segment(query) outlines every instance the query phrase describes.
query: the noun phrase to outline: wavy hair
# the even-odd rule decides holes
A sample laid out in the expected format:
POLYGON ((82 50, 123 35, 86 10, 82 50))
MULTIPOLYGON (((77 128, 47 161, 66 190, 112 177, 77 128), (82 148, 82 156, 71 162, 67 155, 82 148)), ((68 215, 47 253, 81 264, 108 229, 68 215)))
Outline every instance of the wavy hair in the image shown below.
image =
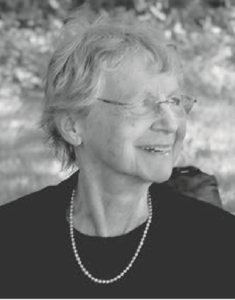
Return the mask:
POLYGON ((180 65, 174 51, 164 41, 162 34, 152 25, 140 23, 139 21, 130 21, 115 17, 111 17, 107 14, 97 15, 86 9, 82 8, 69 16, 65 23, 64 27, 54 42, 54 49, 48 67, 45 88, 45 101, 40 126, 46 131, 48 139, 57 155, 62 154, 63 167, 71 167, 75 165, 76 159, 74 147, 63 139, 57 126, 56 117, 63 112, 75 112, 88 114, 91 106, 98 94, 102 78, 103 70, 115 71, 121 64, 128 55, 132 55, 138 51, 150 53, 160 73, 167 72, 173 72, 179 74, 180 65))

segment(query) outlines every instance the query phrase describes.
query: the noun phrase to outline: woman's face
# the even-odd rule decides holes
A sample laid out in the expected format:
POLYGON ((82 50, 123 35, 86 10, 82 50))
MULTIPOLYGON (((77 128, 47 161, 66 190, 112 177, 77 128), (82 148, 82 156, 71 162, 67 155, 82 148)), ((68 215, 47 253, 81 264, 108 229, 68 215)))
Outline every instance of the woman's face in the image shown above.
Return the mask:
MULTIPOLYGON (((177 157, 178 157, 185 134, 186 128, 186 117, 184 112, 177 114, 171 106, 161 105, 161 113, 152 113, 151 116, 140 117, 128 109, 121 106, 110 104, 97 100, 92 108, 85 122, 84 130, 82 138, 83 142, 81 156, 90 162, 95 168, 99 168, 99 172, 109 172, 105 174, 125 175, 133 177, 143 182, 162 182, 168 180, 177 157)), ((106 72, 105 77, 105 81, 100 98, 107 99, 115 102, 138 103, 144 100, 147 95, 157 100, 163 101, 179 89, 178 83, 176 77, 157 73, 153 65, 148 65, 147 62, 139 57, 133 57, 126 62, 117 72, 106 72)))

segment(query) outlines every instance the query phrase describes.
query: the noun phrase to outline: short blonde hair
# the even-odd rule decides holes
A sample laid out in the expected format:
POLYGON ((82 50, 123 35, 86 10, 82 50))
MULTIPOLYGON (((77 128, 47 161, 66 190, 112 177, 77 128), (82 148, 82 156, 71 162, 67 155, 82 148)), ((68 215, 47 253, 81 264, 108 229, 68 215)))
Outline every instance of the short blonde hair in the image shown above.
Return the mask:
POLYGON ((111 17, 107 14, 101 15, 97 15, 86 9, 82 8, 69 16, 62 30, 55 43, 55 49, 51 57, 46 78, 45 95, 45 103, 41 120, 41 126, 46 131, 48 138, 55 151, 56 154, 62 154, 63 167, 70 167, 75 165, 76 159, 75 152, 73 146, 63 139, 56 124, 56 117, 62 112, 78 112, 89 113, 89 108, 95 100, 98 91, 103 69, 115 70, 127 55, 131 55, 139 50, 146 51, 150 53, 158 67, 159 73, 168 72, 179 73, 179 63, 176 57, 164 41, 163 37, 154 26, 147 24, 143 24, 138 21, 129 21, 115 17, 111 17))

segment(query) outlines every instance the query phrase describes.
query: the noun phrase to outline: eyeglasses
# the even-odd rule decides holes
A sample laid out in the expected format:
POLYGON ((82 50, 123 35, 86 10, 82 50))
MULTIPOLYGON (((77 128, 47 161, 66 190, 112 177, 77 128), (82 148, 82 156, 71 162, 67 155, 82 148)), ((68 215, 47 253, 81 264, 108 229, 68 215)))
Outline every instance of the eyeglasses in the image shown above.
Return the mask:
POLYGON ((146 116, 151 114, 151 112, 155 112, 159 113, 162 104, 167 105, 172 107, 178 111, 182 111, 182 107, 187 115, 188 114, 190 113, 193 107, 193 106, 197 101, 196 99, 190 96, 186 95, 174 95, 176 96, 171 96, 170 98, 163 101, 157 101, 151 98, 146 99, 143 101, 139 103, 130 103, 116 102, 109 100, 101 98, 95 98, 105 103, 121 106, 129 111, 133 114, 137 116, 146 116))

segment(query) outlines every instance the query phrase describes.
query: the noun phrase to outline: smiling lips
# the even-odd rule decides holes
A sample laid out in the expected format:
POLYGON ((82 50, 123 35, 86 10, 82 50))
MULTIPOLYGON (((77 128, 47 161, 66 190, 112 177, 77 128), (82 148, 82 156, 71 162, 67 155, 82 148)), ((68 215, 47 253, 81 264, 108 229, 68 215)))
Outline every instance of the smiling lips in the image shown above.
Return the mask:
POLYGON ((166 155, 170 153, 172 150, 172 145, 151 145, 149 146, 144 146, 138 147, 141 149, 147 151, 151 153, 157 153, 166 155))

